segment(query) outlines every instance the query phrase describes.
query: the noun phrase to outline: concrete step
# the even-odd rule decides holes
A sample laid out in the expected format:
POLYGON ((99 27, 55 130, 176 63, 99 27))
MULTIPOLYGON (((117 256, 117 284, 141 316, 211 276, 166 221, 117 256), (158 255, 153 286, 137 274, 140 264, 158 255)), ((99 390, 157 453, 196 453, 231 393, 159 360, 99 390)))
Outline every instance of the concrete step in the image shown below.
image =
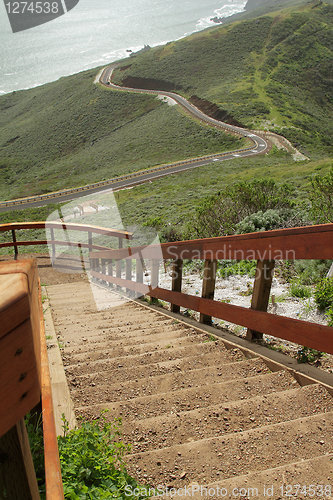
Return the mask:
MULTIPOLYGON (((326 455, 313 458, 302 459, 301 461, 289 463, 263 471, 246 474, 203 485, 193 481, 186 485, 186 489, 180 490, 179 492, 172 490, 172 479, 166 485, 162 485, 159 491, 155 488, 151 488, 150 494, 160 495, 167 493, 177 500, 188 498, 195 500, 201 500, 209 498, 242 498, 248 500, 255 498, 262 499, 280 500, 288 498, 308 499, 306 498, 333 499, 332 479, 333 475, 333 454, 326 455)), ((180 472, 178 468, 177 475, 183 475, 184 471, 180 472)), ((145 479, 142 474, 140 470, 139 477, 145 479)), ((155 496, 154 500, 159 497, 155 496)))
POLYGON ((72 388, 71 394, 74 399, 81 402, 83 397, 86 403, 91 404, 95 399, 95 395, 98 389, 99 396, 102 401, 109 402, 123 400, 127 400, 147 395, 158 395, 179 389, 186 389, 192 387, 197 387, 210 385, 219 380, 224 381, 231 381, 240 378, 244 378, 253 376, 259 373, 268 373, 269 369, 261 359, 257 358, 252 360, 240 361, 235 363, 225 364, 221 366, 195 369, 184 373, 180 372, 133 380, 117 383, 113 383, 84 386, 72 388))
POLYGON ((64 353, 64 359, 66 360, 66 364, 75 364, 84 362, 88 362, 105 359, 122 357, 128 355, 138 355, 143 354, 149 351, 158 350, 167 350, 176 347, 189 346, 195 343, 202 343, 206 342, 205 338, 201 333, 190 337, 186 336, 181 337, 169 340, 167 339, 160 341, 152 342, 148 342, 145 344, 133 344, 106 349, 107 348, 97 349, 89 349, 88 351, 74 354, 70 352, 64 353))
POLYGON ((163 324, 159 328, 156 324, 154 328, 146 325, 142 327, 135 325, 121 329, 117 327, 111 327, 104 324, 97 320, 94 325, 92 322, 88 330, 86 323, 83 323, 76 325, 63 326, 63 330, 66 338, 66 344, 75 345, 82 345, 82 341, 90 343, 100 342, 101 338, 111 340, 125 340, 130 339, 134 342, 140 337, 151 335, 163 335, 163 333, 174 332, 178 331, 187 333, 186 331, 172 324, 163 324))
POLYGON ((285 464, 322 456, 331 453, 333 442, 333 412, 312 416, 232 434, 220 436, 152 451, 132 454, 125 457, 128 472, 139 477, 144 473, 144 477, 147 482, 154 485, 169 484, 177 488, 183 487, 191 481, 197 481, 201 484, 208 484, 218 480, 266 470, 281 466, 285 464))
POLYGON ((112 358, 105 358, 95 361, 86 359, 82 362, 76 363, 69 357, 66 363, 66 373, 81 375, 116 369, 120 367, 126 368, 136 366, 145 366, 156 363, 162 363, 173 360, 179 361, 183 358, 195 357, 199 359, 206 354, 214 355, 221 353, 222 356, 228 356, 228 359, 236 361, 244 358, 239 349, 226 349, 222 343, 218 341, 216 342, 205 342, 198 344, 189 344, 185 346, 176 347, 160 350, 147 351, 143 353, 135 355, 128 355, 112 358))
POLYGON ((112 337, 110 334, 105 334, 101 337, 96 337, 95 341, 89 341, 87 337, 84 337, 79 340, 67 340, 64 350, 64 354, 69 353, 73 355, 79 354, 82 352, 89 352, 97 350, 101 350, 117 348, 117 346, 128 346, 150 344, 157 342, 162 342, 166 345, 175 340, 183 338, 186 338, 186 332, 181 329, 176 330, 172 328, 166 330, 163 332, 159 332, 151 331, 141 332, 134 337, 118 336, 115 333, 112 337))
POLYGON ((123 438, 125 442, 132 443, 132 452, 150 451, 156 448, 170 447, 176 444, 182 444, 187 440, 194 441, 243 431, 299 418, 311 416, 320 413, 333 411, 333 400, 324 388, 318 385, 312 385, 307 387, 273 393, 244 400, 240 400, 188 411, 180 411, 171 415, 162 415, 135 421, 125 420, 123 426, 123 438))
POLYGON ((216 353, 189 357, 165 361, 143 365, 133 366, 133 359, 128 368, 124 367, 123 360, 127 361, 127 358, 115 358, 119 361, 111 368, 96 372, 91 372, 88 374, 78 375, 77 367, 69 367, 66 371, 70 385, 75 387, 96 384, 107 384, 111 380, 114 382, 126 381, 165 374, 190 371, 199 368, 219 366, 223 363, 230 363, 239 361, 243 361, 246 359, 241 352, 226 351, 216 353))
POLYGON ((110 410, 108 418, 120 417, 131 420, 140 420, 161 415, 172 415, 180 412, 198 409, 239 400, 246 400, 259 395, 263 396, 271 393, 283 391, 298 387, 298 383, 288 372, 279 372, 256 375, 247 379, 241 378, 233 380, 232 384, 228 381, 203 386, 188 388, 184 390, 180 389, 159 395, 153 395, 106 403, 96 398, 88 404, 88 400, 84 395, 77 399, 72 396, 76 409, 77 415, 81 414, 93 419, 99 416, 102 409, 110 410))

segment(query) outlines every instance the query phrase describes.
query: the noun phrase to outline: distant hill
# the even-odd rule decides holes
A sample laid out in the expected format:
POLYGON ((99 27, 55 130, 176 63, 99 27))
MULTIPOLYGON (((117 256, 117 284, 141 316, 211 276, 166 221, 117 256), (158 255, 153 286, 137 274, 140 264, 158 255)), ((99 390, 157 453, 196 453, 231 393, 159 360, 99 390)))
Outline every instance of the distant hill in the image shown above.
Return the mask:
POLYGON ((115 83, 152 88, 157 84, 166 90, 175 89, 206 110, 213 109, 216 116, 254 128, 270 129, 282 134, 306 152, 323 150, 327 153, 332 152, 333 121, 333 6, 317 0, 312 2, 249 0, 249 8, 254 10, 288 5, 287 9, 271 12, 254 19, 250 19, 199 32, 185 39, 156 48, 135 57, 115 73, 115 83), (302 3, 296 8, 290 9, 291 3, 302 3))
MULTIPOLYGON (((226 24, 196 33, 184 39, 145 51, 123 61, 115 73, 115 81, 121 84, 157 89, 176 90, 212 116, 229 122, 257 129, 270 129, 284 135, 313 160, 325 158, 333 154, 332 138, 333 134, 333 6, 318 0, 293 7, 297 0, 288 0, 288 8, 283 0, 249 0, 248 11, 237 16, 236 23, 226 19, 226 24)), ((228 149, 235 149, 242 144, 239 139, 191 120, 176 106, 169 106, 154 96, 113 91, 94 83, 98 67, 30 90, 15 92, 0 97, 0 199, 7 199, 83 185, 159 164, 228 149)), ((287 167, 284 179, 294 175, 296 168, 290 168, 291 158, 281 158, 287 167)), ((238 177, 240 165, 249 165, 251 161, 237 163, 233 160, 229 182, 236 164, 238 177)), ((264 165, 263 156, 254 161, 264 165)), ((192 179, 199 172, 185 174, 192 179)), ((204 182, 200 178, 199 191, 204 182)))

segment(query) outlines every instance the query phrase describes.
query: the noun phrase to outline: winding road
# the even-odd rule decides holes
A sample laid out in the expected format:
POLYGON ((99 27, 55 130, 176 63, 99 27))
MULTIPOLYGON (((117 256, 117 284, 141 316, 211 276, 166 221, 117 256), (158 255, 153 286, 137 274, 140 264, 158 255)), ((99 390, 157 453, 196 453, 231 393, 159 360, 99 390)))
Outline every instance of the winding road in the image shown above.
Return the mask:
POLYGON ((268 148, 267 142, 259 135, 248 130, 225 123, 210 117, 206 115, 183 97, 176 93, 170 92, 124 87, 117 86, 111 82, 112 72, 119 64, 112 64, 104 69, 101 73, 99 78, 99 82, 106 87, 127 92, 146 93, 163 96, 172 99, 196 119, 220 129, 249 139, 253 144, 252 146, 229 152, 220 153, 187 160, 157 167, 96 183, 72 189, 68 189, 43 195, 39 195, 21 199, 0 202, 0 212, 36 207, 53 203, 69 201, 86 195, 109 190, 118 190, 129 187, 149 181, 168 175, 178 173, 182 171, 207 165, 217 161, 228 160, 241 157, 253 156, 264 153, 268 148))

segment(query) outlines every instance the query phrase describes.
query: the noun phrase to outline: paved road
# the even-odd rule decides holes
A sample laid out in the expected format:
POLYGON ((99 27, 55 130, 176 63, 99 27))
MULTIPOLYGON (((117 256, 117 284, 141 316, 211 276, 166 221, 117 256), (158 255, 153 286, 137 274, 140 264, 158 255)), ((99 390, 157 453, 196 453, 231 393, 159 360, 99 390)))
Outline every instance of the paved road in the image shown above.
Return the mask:
POLYGON ((217 161, 229 160, 238 157, 253 156, 265 152, 268 147, 266 141, 260 136, 242 128, 230 125, 212 118, 206 115, 181 96, 175 93, 115 86, 110 81, 113 69, 118 65, 113 64, 104 69, 100 77, 100 83, 109 88, 113 88, 124 91, 156 94, 171 98, 188 111, 191 115, 200 120, 209 124, 252 140, 253 144, 250 148, 242 149, 232 152, 213 155, 209 155, 205 157, 169 165, 140 173, 128 174, 127 178, 114 179, 112 182, 98 183, 81 188, 74 190, 46 195, 31 197, 26 200, 18 200, 7 205, 5 201, 0 203, 0 212, 43 206, 48 204, 69 201, 86 195, 110 190, 114 191, 156 179, 164 176, 178 173, 182 171, 210 164, 217 161))
MULTIPOLYGON (((180 95, 172 92, 161 91, 141 89, 136 89, 128 87, 121 87, 111 83, 111 78, 113 70, 119 65, 117 64, 113 64, 104 69, 100 77, 100 83, 110 88, 110 87, 119 90, 132 92, 149 93, 169 97, 175 101, 189 112, 195 117, 209 124, 212 124, 225 130, 230 131, 242 136, 252 139, 254 145, 260 154, 267 149, 267 142, 261 137, 248 130, 225 123, 210 117, 206 115, 180 95)), ((240 156, 244 156, 246 152, 240 156)))

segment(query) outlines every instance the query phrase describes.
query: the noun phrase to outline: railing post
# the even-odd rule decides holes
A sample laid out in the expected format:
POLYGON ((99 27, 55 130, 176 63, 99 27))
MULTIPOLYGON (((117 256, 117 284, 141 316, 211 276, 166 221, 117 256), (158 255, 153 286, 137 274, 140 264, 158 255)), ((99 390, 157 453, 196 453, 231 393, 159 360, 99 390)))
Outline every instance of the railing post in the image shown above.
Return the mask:
POLYGON ((16 239, 16 235, 15 230, 12 230, 12 238, 15 245, 14 246, 14 259, 17 260, 18 256, 18 246, 16 244, 17 240, 16 239))
MULTIPOLYGON (((143 260, 140 259, 136 259, 136 282, 141 283, 143 283, 143 260)), ((138 292, 136 292, 135 295, 136 298, 140 297, 142 295, 138 292)))
POLYGON ((54 264, 55 260, 55 244, 53 243, 54 241, 54 229, 52 228, 50 229, 51 239, 51 261, 52 265, 54 264))
MULTIPOLYGON (((101 259, 101 270, 102 274, 106 274, 106 259, 101 259)), ((105 283, 106 285, 106 281, 102 280, 104 284, 105 283)))
MULTIPOLYGON (((96 259, 91 259, 91 262, 92 270, 96 272, 96 273, 99 272, 100 269, 99 268, 100 266, 98 257, 97 259, 95 258, 96 259)), ((98 282, 98 278, 94 277, 92 277, 92 281, 97 282, 98 282)))
MULTIPOLYGON (((266 260, 260 261, 260 259, 257 263, 255 278, 251 303, 251 309, 253 309, 266 312, 268 306, 271 287, 274 272, 275 260, 266 260)), ((246 339, 249 340, 259 339, 263 338, 263 334, 254 330, 248 329, 247 332, 246 339)))
MULTIPOLYGON (((113 261, 114 260, 110 259, 108 261, 108 274, 109 276, 113 276, 113 261)), ((109 282, 109 287, 112 288, 113 288, 113 284, 109 282)))
MULTIPOLYGON (((182 282, 183 261, 182 259, 178 259, 173 262, 172 279, 172 291, 175 292, 181 292, 182 282)), ((178 313, 180 312, 180 307, 179 305, 171 304, 171 312, 178 313)))
POLYGON ((159 267, 160 261, 156 259, 152 259, 151 279, 151 287, 154 288, 158 287, 159 281, 159 267))
MULTIPOLYGON (((208 259, 209 260, 205 260, 203 277, 202 294, 202 298, 210 299, 214 298, 215 285, 216 279, 217 261, 208 259)), ((205 324, 210 324, 212 320, 211 316, 201 313, 200 312, 200 317, 199 322, 205 324)))
MULTIPOLYGON (((116 259, 116 276, 117 278, 121 278, 121 270, 122 262, 119 258, 117 261, 116 259)), ((123 241, 121 237, 119 237, 119 249, 123 248, 123 241)), ((116 288, 119 292, 121 289, 121 287, 117 285, 116 288)))
MULTIPOLYGON (((132 261, 131 259, 127 259, 125 260, 126 266, 126 280, 132 281, 132 261)), ((127 294, 131 294, 132 290, 128 288, 126 290, 127 294)))
POLYGON ((6 494, 5 498, 13 499, 16 498, 22 500, 40 500, 40 496, 30 449, 29 441, 24 421, 22 418, 18 423, 11 428, 7 433, 0 438, 0 491, 2 495, 5 490, 6 494))
MULTIPOLYGON (((89 247, 88 252, 91 252, 92 250, 92 233, 88 232, 88 243, 89 247)), ((93 268, 93 264, 92 259, 89 258, 90 268, 91 269, 93 268)))

